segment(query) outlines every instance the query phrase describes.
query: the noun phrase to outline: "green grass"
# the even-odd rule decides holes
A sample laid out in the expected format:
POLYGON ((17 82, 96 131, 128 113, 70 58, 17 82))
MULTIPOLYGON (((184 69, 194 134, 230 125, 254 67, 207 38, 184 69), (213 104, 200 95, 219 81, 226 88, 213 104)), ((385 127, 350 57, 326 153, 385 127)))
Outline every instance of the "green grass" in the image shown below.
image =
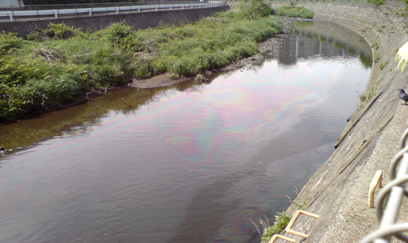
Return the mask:
POLYGON ((275 14, 279 16, 284 16, 300 18, 312 19, 314 16, 314 11, 307 9, 303 7, 297 7, 285 6, 281 6, 271 11, 275 14))
POLYGON ((381 66, 379 67, 381 71, 388 63, 388 61, 385 62, 379 65, 381 66))
POLYGON ((180 24, 172 26, 163 24, 159 27, 136 31, 124 24, 113 24, 107 28, 94 33, 85 33, 80 30, 62 25, 50 25, 46 30, 39 30, 28 35, 26 39, 19 38, 14 34, 0 33, 0 119, 12 119, 37 110, 43 110, 73 99, 78 95, 93 89, 105 90, 109 86, 118 85, 128 82, 130 78, 146 78, 166 72, 170 72, 171 77, 190 76, 228 64, 238 59, 252 55, 257 52, 257 43, 280 32, 283 27, 277 18, 271 16, 251 20, 239 12, 229 11, 205 18, 193 24, 180 24))
POLYGON ((290 216, 288 213, 284 212, 280 213, 277 213, 276 217, 275 215, 275 220, 274 225, 264 228, 262 237, 261 239, 262 243, 266 243, 270 241, 271 237, 275 234, 277 234, 283 231, 286 227, 290 220, 290 216))
POLYGON ((377 63, 379 61, 380 57, 379 53, 375 52, 374 55, 374 62, 377 63))

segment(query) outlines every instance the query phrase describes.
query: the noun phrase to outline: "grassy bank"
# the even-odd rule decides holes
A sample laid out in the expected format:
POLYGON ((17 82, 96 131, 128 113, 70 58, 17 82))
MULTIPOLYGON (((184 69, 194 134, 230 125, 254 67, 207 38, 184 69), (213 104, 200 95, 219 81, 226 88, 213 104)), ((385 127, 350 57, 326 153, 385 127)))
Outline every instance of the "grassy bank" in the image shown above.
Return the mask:
POLYGON ((272 10, 275 15, 282 16, 293 17, 297 18, 301 18, 312 19, 314 16, 314 11, 307 9, 303 7, 287 6, 282 6, 272 10))
POLYGON ((63 25, 51 25, 45 30, 39 30, 23 39, 17 37, 13 34, 0 33, 0 119, 10 119, 38 110, 46 109, 67 101, 74 99, 76 95, 92 90, 103 90, 107 87, 126 83, 131 78, 146 78, 166 72, 170 72, 172 77, 188 76, 228 64, 238 59, 255 54, 257 50, 257 43, 280 32, 283 27, 277 18, 270 16, 263 18, 251 19, 239 12, 230 11, 205 18, 193 24, 181 24, 174 26, 164 25, 144 30, 135 30, 124 24, 114 24, 107 28, 95 33, 86 32, 63 25))

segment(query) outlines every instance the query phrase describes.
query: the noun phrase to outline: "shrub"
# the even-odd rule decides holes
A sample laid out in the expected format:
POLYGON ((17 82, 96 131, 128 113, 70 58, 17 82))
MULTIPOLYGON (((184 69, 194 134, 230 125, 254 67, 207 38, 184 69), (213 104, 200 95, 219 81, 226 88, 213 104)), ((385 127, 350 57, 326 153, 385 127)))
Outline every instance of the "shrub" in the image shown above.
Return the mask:
POLYGON ((49 37, 49 38, 62 39, 66 39, 71 37, 74 36, 74 28, 70 26, 68 26, 62 23, 58 24, 56 24, 50 23, 47 27, 47 28, 43 30, 43 34, 49 37))
POLYGON ((275 14, 279 16, 284 16, 301 18, 312 19, 314 16, 314 11, 307 9, 303 7, 296 7, 286 6, 282 6, 280 7, 275 9, 275 14))
POLYGON ((7 34, 3 31, 4 32, 0 33, 0 54, 4 54, 10 50, 18 48, 21 48, 23 42, 22 38, 17 37, 16 33, 7 33, 7 34))
POLYGON ((240 7, 240 11, 250 18, 253 19, 261 17, 265 17, 269 15, 272 9, 269 5, 265 4, 263 0, 241 0, 241 2, 239 6, 240 7))

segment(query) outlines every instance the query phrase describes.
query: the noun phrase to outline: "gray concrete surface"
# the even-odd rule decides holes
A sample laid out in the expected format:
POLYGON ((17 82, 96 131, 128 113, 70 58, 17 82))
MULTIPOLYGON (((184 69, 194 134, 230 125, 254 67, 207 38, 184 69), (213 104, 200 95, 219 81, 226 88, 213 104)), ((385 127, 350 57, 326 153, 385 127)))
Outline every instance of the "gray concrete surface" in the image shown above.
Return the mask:
MULTIPOLYGON (((372 52, 380 56, 378 62, 374 63, 371 76, 365 92, 372 92, 376 86, 377 92, 370 100, 365 102, 356 111, 339 139, 339 147, 307 183, 299 194, 296 201, 300 202, 307 201, 309 206, 304 210, 320 215, 318 219, 302 216, 295 222, 294 229, 310 235, 306 240, 287 233, 283 234, 300 242, 344 243, 353 242, 358 242, 365 236, 379 227, 379 223, 374 210, 367 207, 369 185, 376 171, 384 170, 384 184, 388 183, 388 169, 391 159, 398 151, 398 142, 404 130, 408 115, 408 106, 401 106, 401 102, 398 97, 397 87, 408 87, 407 74, 397 73, 397 65, 394 60, 397 48, 401 47, 408 39, 407 28, 407 19, 398 15, 399 9, 405 7, 404 3, 384 6, 377 8, 366 4, 340 3, 324 3, 308 2, 297 4, 314 10, 316 19, 329 21, 343 25, 361 34, 373 48, 372 52), (387 62, 386 66, 381 70, 380 65, 387 62)), ((408 223, 408 203, 405 199, 399 221, 408 223)), ((286 211, 293 214, 297 207, 292 204, 286 211)), ((282 5, 287 5, 287 3, 274 3, 273 8, 282 5)), ((281 239, 275 242, 286 242, 281 239)))

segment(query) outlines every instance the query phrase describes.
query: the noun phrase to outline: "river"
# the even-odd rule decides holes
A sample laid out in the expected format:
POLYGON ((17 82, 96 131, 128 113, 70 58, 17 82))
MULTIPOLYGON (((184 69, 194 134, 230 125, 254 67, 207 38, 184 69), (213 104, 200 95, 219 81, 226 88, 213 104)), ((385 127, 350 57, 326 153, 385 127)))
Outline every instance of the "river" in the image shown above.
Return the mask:
POLYGON ((233 71, 215 75, 208 84, 185 82, 171 87, 150 89, 123 88, 96 98, 91 102, 0 127, 0 146, 14 149, 0 157, 0 242, 47 242, 150 243, 173 242, 193 243, 208 242, 260 242, 249 219, 256 222, 265 216, 273 223, 275 214, 286 209, 296 194, 334 150, 333 146, 346 124, 346 120, 359 105, 359 94, 363 94, 371 71, 371 48, 356 34, 340 26, 323 22, 298 22, 291 33, 283 38, 280 48, 261 62, 233 71))

